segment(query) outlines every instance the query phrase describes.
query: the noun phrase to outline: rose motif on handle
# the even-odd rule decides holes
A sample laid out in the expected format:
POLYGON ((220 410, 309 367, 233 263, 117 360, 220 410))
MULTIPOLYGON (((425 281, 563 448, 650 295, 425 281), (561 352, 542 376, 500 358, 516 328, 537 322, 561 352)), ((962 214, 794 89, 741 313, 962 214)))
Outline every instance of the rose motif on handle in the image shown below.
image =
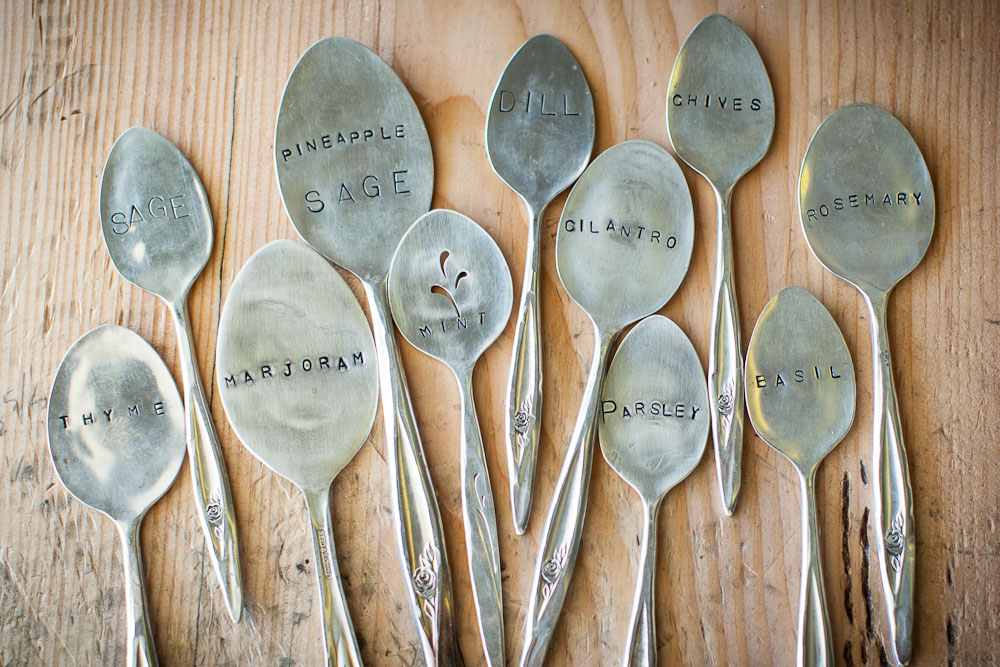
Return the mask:
POLYGON ((547 601, 554 591, 558 581, 564 570, 568 552, 568 545, 564 544, 555 551, 552 556, 543 563, 541 570, 542 579, 546 582, 542 589, 543 599, 547 601))
POLYGON ((422 566, 415 569, 412 577, 415 591, 422 597, 426 599, 432 597, 435 591, 437 584, 437 577, 433 570, 427 567, 422 566))
POLYGON ((423 600, 421 604, 424 613, 432 619, 436 617, 436 604, 435 597, 438 585, 437 562, 437 549, 428 541, 418 559, 419 564, 413 571, 411 577, 414 590, 423 600))
POLYGON ((902 561, 902 555, 905 539, 903 533, 904 525, 903 512, 897 512, 884 539, 885 547, 886 551, 892 555, 889 561, 891 568, 897 571, 900 569, 902 561))
POLYGON ((223 510, 221 501, 218 497, 213 497, 205 509, 207 519, 210 524, 214 526, 221 524, 223 517, 223 510))
POLYGON ((724 416, 728 416, 733 412, 734 406, 733 394, 731 393, 728 388, 720 394, 717 399, 717 410, 724 416))
POLYGON ((518 433, 525 433, 530 425, 531 421, 531 415, 522 409, 517 411, 513 416, 512 422, 515 429, 518 433))

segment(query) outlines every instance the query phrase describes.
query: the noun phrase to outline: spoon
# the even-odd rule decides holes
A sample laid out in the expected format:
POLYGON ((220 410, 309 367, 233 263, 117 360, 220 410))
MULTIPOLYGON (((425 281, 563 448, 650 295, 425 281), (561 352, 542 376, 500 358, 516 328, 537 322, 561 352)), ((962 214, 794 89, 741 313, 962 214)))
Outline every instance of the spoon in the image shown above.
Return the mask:
POLYGON ((157 667, 158 662, 147 612, 139 537, 140 521, 151 506, 170 488, 184 460, 184 421, 182 401, 169 371, 154 349, 133 331, 113 324, 95 328, 77 340, 65 355, 56 374, 49 399, 47 421, 49 451, 59 479, 74 498, 113 519, 120 535, 125 579, 125 607, 127 622, 127 666, 157 667))
POLYGON ((549 509, 532 581, 521 666, 541 665, 567 592, 581 538, 592 466, 596 416, 609 349, 622 328, 660 309, 676 291, 688 268, 693 245, 693 218, 691 197, 679 165, 664 149, 648 141, 634 140, 615 145, 596 158, 574 186, 565 204, 556 239, 556 261, 560 279, 570 297, 589 315, 594 329, 595 347, 580 409, 549 509))
POLYGON ((387 300, 387 277, 393 252, 408 227, 430 207, 433 185, 433 163, 427 131, 412 98, 394 72, 372 50, 345 37, 330 37, 317 42, 304 53, 289 78, 282 99, 275 132, 275 161, 280 192, 290 219, 304 240, 328 259, 354 273, 362 282, 372 316, 388 454, 394 530, 407 599, 426 665, 461 665, 454 620, 450 573, 439 510, 422 449, 399 354, 387 300))
POLYGON ((362 665, 360 653, 344 595, 334 544, 329 492, 334 479, 359 450, 374 423, 378 399, 378 380, 374 344, 368 322, 353 293, 335 269, 321 255, 298 243, 282 240, 270 243, 255 253, 241 270, 231 288, 220 318, 216 374, 224 409, 238 437, 255 456, 275 472, 293 483, 303 492, 309 514, 323 622, 326 665, 362 665))
POLYGON ((473 372, 476 361, 503 331, 511 313, 513 294, 510 274, 503 256, 493 239, 474 221, 455 211, 434 210, 419 218, 400 241, 390 268, 388 290, 391 311, 398 329, 413 346, 448 365, 458 381, 462 407, 461 454, 462 504, 467 554, 481 637, 488 665, 505 665, 500 562, 494 504, 473 395, 473 372))
POLYGON ((116 270, 128 281, 161 297, 170 308, 177 336, 183 384, 186 440, 198 517, 209 547, 208 552, 224 594, 228 612, 234 622, 241 618, 243 597, 235 521, 228 477, 197 366, 187 306, 187 294, 210 257, 213 239, 213 225, 206 193, 191 164, 171 142, 146 127, 133 127, 122 134, 113 146, 103 172, 100 202, 103 238, 116 270))
POLYGON ((886 111, 868 104, 853 104, 835 111, 817 129, 803 158, 799 187, 800 217, 808 245, 822 265, 860 290, 869 309, 872 337, 874 424, 873 483, 876 542, 894 657, 899 664, 907 664, 912 649, 915 539, 912 494, 892 369, 886 323, 886 308, 889 291, 920 262, 930 243, 934 225, 935 199, 929 173, 920 151, 902 124, 886 111))
POLYGON ((579 64, 563 43, 551 35, 541 34, 533 37, 523 44, 507 65, 496 87, 487 118, 486 143, 488 156, 495 173, 524 200, 530 219, 521 296, 512 351, 505 418, 505 427, 511 502, 515 531, 518 535, 525 533, 532 503, 534 478, 541 428, 540 418, 542 395, 541 321, 538 298, 540 229, 544 211, 553 198, 577 180, 590 159, 595 133, 592 95, 579 64))
POLYGON ((611 361, 602 395, 599 431, 602 452, 609 465, 638 492, 642 501, 644 530, 639 563, 639 571, 623 665, 648 667, 657 665, 654 593, 656 554, 656 525, 659 506, 666 493, 690 474, 702 458, 709 430, 707 387, 703 368, 691 342, 676 324, 661 315, 651 315, 640 322, 626 335, 611 361))
POLYGON ((717 241, 713 313, 708 370, 710 409, 718 482, 726 515, 733 515, 740 488, 744 400, 740 328, 734 274, 731 226, 731 198, 736 182, 762 159, 770 144, 774 127, 774 100, 769 78, 756 48, 744 32, 728 18, 717 14, 704 18, 688 36, 677 57, 670 80, 666 114, 668 134, 678 156, 710 182, 717 200, 717 241))
POLYGON ((804 289, 792 286, 785 288, 772 298, 760 315, 751 337, 746 360, 746 403, 752 426, 760 437, 795 466, 800 478, 802 522, 802 549, 798 625, 797 666, 833 665, 835 661, 827 613, 819 546, 815 496, 815 475, 821 461, 842 439, 852 424, 855 412, 856 390, 852 360, 839 328, 824 306, 804 289))

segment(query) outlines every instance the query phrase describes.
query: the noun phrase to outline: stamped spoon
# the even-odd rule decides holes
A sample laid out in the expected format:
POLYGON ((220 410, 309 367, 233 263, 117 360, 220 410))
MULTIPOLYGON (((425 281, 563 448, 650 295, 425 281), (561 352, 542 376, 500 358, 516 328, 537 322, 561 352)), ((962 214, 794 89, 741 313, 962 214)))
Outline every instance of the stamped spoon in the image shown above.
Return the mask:
POLYGON ((872 338, 874 423, 873 484, 876 543, 895 659, 900 664, 907 664, 912 650, 915 539, 912 494, 893 375, 886 323, 886 306, 890 290, 920 262, 929 246, 934 227, 935 201, 930 175, 919 148, 902 124, 886 111, 872 105, 859 103, 836 110, 820 125, 807 148, 801 170, 799 188, 800 217, 807 242, 822 265, 860 290, 869 310, 872 338))
POLYGON ((120 536, 125 577, 125 607, 127 622, 127 667, 156 667, 158 663, 148 616, 139 538, 140 523, 147 510, 167 491, 178 474, 184 458, 184 408, 172 376, 154 349, 132 330, 111 324, 93 329, 75 342, 63 359, 55 377, 49 399, 47 422, 49 449, 58 477, 74 497, 113 520, 120 536))
POLYGON ((853 421, 856 401, 856 390, 853 364, 840 330, 827 310, 807 290, 792 286, 783 289, 765 306, 752 333, 746 360, 746 403, 752 426, 759 436, 794 465, 800 477, 802 549, 796 661, 797 666, 833 665, 835 660, 827 613, 819 546, 815 494, 815 475, 821 461, 845 436, 853 421))
POLYGON ((740 489, 744 400, 740 328, 734 274, 731 226, 731 198, 736 182, 762 159, 771 141, 774 125, 774 100, 769 78, 756 48, 744 32, 729 18, 716 14, 703 19, 688 36, 677 57, 670 80, 667 102, 667 129, 677 155, 707 179, 715 192, 717 208, 717 239, 714 298, 708 372, 713 440, 718 480, 725 514, 733 514, 740 489))
POLYGON ((595 159, 572 189, 562 213, 556 240, 556 260, 560 279, 570 297, 590 316, 594 331, 594 351, 581 405, 549 509, 533 576, 521 663, 522 667, 541 665, 565 598, 580 544, 591 475, 596 421, 609 347, 624 327, 662 308, 675 292, 688 269, 693 245, 693 218, 691 196, 679 166, 664 149, 648 141, 634 140, 613 146, 595 159))
POLYGON ((169 305, 176 332, 182 374, 187 446, 198 516, 209 547, 209 555, 225 596, 228 613, 237 622, 242 614, 242 588, 235 520, 228 477, 199 373, 187 309, 187 293, 209 259, 213 240, 213 225, 206 193, 191 164, 171 142, 148 128, 132 127, 119 137, 108 156, 102 179, 100 206, 104 241, 116 270, 128 281, 161 297, 169 305))
POLYGON ((602 395, 599 433, 602 452, 609 465, 638 492, 642 501, 644 529, 639 562, 639 576, 632 608, 623 667, 654 667, 657 663, 654 592, 656 558, 657 514, 663 496, 692 472, 703 456, 710 426, 706 380, 701 363, 690 341, 677 325, 663 316, 653 315, 642 320, 626 335, 611 361, 602 395))
POLYGON ((419 218, 401 240, 390 268, 388 290, 391 312, 399 330, 413 346, 448 365, 459 383, 463 418, 461 432, 461 471, 462 505, 468 561, 480 632, 488 665, 501 666, 505 664, 500 561, 494 502, 473 395, 473 372, 476 361, 504 330, 512 307, 513 294, 510 274, 503 256, 493 239, 474 221, 455 211, 434 210, 419 218))
POLYGON ((275 131, 275 159, 279 189, 290 219, 303 239, 327 258, 355 274, 363 283, 374 327, 389 464, 394 529, 407 598, 425 662, 429 665, 462 664, 455 629, 450 575, 440 515, 415 422, 387 301, 387 276, 393 252, 408 227, 430 207, 433 185, 433 163, 429 139, 422 119, 408 91, 390 67, 364 45, 344 37, 330 37, 313 44, 300 59, 286 84, 275 131))
POLYGON ((299 487, 304 494, 309 514, 324 632, 326 665, 361 665, 360 653, 344 595, 333 538, 329 491, 334 478, 360 449, 374 422, 378 399, 378 374, 371 331, 362 309, 339 273, 321 255, 298 243, 282 240, 264 246, 251 257, 235 279, 223 309, 219 326, 217 380, 224 408, 236 434, 247 448, 267 466, 299 487))
POLYGON ((523 535, 527 526, 533 495, 533 486, 541 428, 542 386, 541 323, 539 296, 539 251, 541 222, 546 208, 553 198, 577 180, 591 158, 595 129, 592 95, 579 64, 567 48, 555 37, 541 33, 523 44, 508 64, 496 87, 487 118, 486 139, 487 154, 496 173, 525 203, 530 219, 520 303, 511 358, 505 424, 510 493, 515 532, 523 535))

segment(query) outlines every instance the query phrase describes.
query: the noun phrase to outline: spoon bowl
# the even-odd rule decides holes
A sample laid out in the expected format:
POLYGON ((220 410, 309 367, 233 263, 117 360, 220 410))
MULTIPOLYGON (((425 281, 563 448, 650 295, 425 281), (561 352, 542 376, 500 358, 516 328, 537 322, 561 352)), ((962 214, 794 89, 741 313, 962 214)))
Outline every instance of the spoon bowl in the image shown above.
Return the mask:
POLYGON ((198 517, 209 548, 209 557, 225 594, 227 609, 233 621, 239 620, 242 610, 242 589, 235 521, 227 472, 201 382, 187 310, 187 294, 209 258, 213 240, 213 223, 206 193, 192 166, 172 143, 149 128, 133 127, 120 136, 109 154, 102 177, 100 204, 103 239, 115 267, 126 280, 161 297, 169 305, 176 332, 182 373, 187 445, 198 517))
POLYGON ((801 169, 799 187, 800 218, 809 248, 827 269, 856 286, 863 295, 869 311, 872 341, 874 424, 872 465, 876 543, 883 588, 889 612, 890 637, 895 659, 900 664, 907 664, 912 650, 915 541, 912 494, 893 375, 886 321, 887 297, 893 286, 916 266, 927 251, 934 229, 935 199, 929 172, 917 145, 902 124, 889 113, 873 105, 858 103, 836 110, 819 127, 808 145, 801 169))
POLYGON ((571 191, 564 208, 556 240, 557 269, 566 292, 592 319, 595 347, 579 413, 549 509, 534 572, 521 663, 522 667, 541 665, 567 591, 579 548, 586 508, 596 432, 595 423, 608 354, 619 332, 627 325, 661 308, 676 291, 689 265, 693 242, 693 218, 691 196, 679 167, 666 151, 651 142, 634 140, 611 147, 592 162, 571 191))
POLYGON ((389 279, 389 299, 394 321, 402 334, 414 347, 446 364, 460 376, 469 370, 506 327, 513 301, 512 280, 502 252, 486 231, 466 216, 451 210, 433 210, 419 218, 401 240, 394 257, 389 279))
POLYGON ((499 177, 524 200, 530 218, 521 295, 512 349, 505 420, 505 427, 511 503, 516 534, 523 534, 526 528, 533 496, 533 485, 541 427, 542 388, 540 307, 538 294, 540 229, 544 211, 553 198, 576 181, 590 160, 595 130, 592 95, 579 63, 562 43, 552 35, 540 34, 526 41, 508 63, 496 87, 487 117, 486 146, 491 165, 499 177))
POLYGON ((558 275, 568 294, 603 331, 618 330, 663 307, 675 292, 688 269, 694 238, 692 200, 680 168, 664 149, 648 141, 634 140, 616 145, 598 156, 579 179, 566 202, 556 239, 556 258, 558 275))
POLYGON ((856 400, 856 386, 852 360, 839 328, 824 306, 804 289, 792 286, 782 290, 765 306, 752 333, 746 360, 746 403, 752 426, 760 437, 795 466, 800 478, 803 546, 798 625, 797 665, 833 665, 834 657, 824 591, 815 500, 815 475, 820 462, 845 436, 853 422, 856 400))
POLYGON ((447 210, 433 210, 417 220, 399 243, 390 270, 388 292, 393 317, 401 333, 415 347, 450 366, 459 383, 462 409, 461 454, 462 502, 467 554, 480 633, 488 665, 505 665, 500 559, 494 502, 473 395, 473 371, 477 359, 504 329, 512 307, 513 293, 510 274, 500 248, 480 226, 462 214, 447 210))
POLYGON ((372 332, 355 296, 337 272, 320 254, 292 241, 274 241, 254 254, 236 277, 220 318, 217 363, 217 381, 225 412, 242 443, 267 466, 296 485, 305 493, 313 533, 317 579, 322 609, 326 657, 328 665, 361 665, 360 653, 345 599, 334 547, 329 495, 333 479, 356 454, 372 429, 378 400, 378 377, 372 332))
POLYGON ((279 190, 290 220, 305 241, 324 256, 367 282, 377 282, 385 278, 397 243, 416 218, 429 210, 433 188, 433 162, 429 139, 419 111, 403 83, 380 57, 362 44, 345 37, 328 37, 312 45, 300 58, 288 80, 281 102, 275 133, 275 162, 279 190))
POLYGON ((774 127, 774 99, 768 75, 758 52, 748 36, 731 20, 717 13, 702 20, 687 38, 677 56, 671 77, 666 108, 668 134, 678 156, 707 179, 715 192, 717 203, 717 238, 714 294, 708 372, 713 439, 718 483, 725 513, 733 514, 740 488, 744 405, 742 352, 731 234, 731 198, 736 182, 762 159, 770 144, 774 127))
POLYGON ((412 223, 429 209, 433 187, 433 162, 429 139, 417 106, 394 71, 366 46, 345 37, 331 37, 318 41, 303 54, 289 78, 281 102, 275 132, 275 163, 279 188, 288 216, 303 239, 328 259, 351 271, 362 281, 371 314, 379 369, 394 531, 407 602, 422 655, 426 664, 461 664, 454 618, 450 574, 439 510, 417 430, 387 300, 387 276, 395 247, 412 223))
POLYGON ((157 662, 146 607, 139 542, 139 525, 147 510, 170 488, 180 469, 185 454, 183 405, 171 374, 155 350, 133 331, 109 324, 92 330, 76 341, 61 361, 50 393, 47 419, 49 451, 60 481, 76 499, 114 520, 121 538, 126 579, 126 600, 128 665, 156 666, 157 662))
POLYGON ((654 593, 656 557, 656 528, 658 508, 666 493, 690 474, 702 458, 710 428, 707 387, 703 369, 692 344, 676 324, 661 315, 652 315, 643 319, 625 336, 611 361, 603 389, 599 430, 602 453, 611 467, 639 493, 643 507, 644 527, 637 584, 623 664, 650 667, 657 664, 654 593))

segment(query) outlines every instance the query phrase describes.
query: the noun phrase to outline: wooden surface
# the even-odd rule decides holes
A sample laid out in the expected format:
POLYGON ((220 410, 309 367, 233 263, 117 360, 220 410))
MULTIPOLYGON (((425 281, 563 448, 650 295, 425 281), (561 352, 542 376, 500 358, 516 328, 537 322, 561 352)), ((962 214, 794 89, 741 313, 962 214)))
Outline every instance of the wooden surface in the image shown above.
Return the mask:
MULTIPOLYGON (((595 154, 625 139, 644 138, 669 147, 664 120, 666 84, 679 45, 699 19, 716 10, 733 18, 756 43, 772 79, 777 109, 775 137, 766 158, 737 187, 733 204, 738 290, 745 341, 767 298, 787 284, 802 285, 823 301, 843 329, 859 378, 857 417, 851 432, 819 469, 818 498, 825 580, 837 663, 851 666, 884 663, 887 629, 872 528, 870 343, 867 317, 859 293, 818 265, 800 233, 795 195, 802 153, 819 122, 841 105, 861 100, 881 105, 903 121, 923 152, 935 182, 937 224, 929 253, 889 301, 890 336, 915 496, 917 563, 915 665, 978 665, 995 661, 1000 615, 998 414, 1000 327, 998 184, 1000 180, 1000 7, 994 2, 660 2, 474 2, 156 3, 7 1, 0 5, 0 248, 0 393, 0 665, 124 665, 123 579, 113 525, 69 496, 55 477, 46 447, 46 398, 61 355, 78 336, 101 323, 121 323, 150 340, 180 377, 167 308, 115 274, 102 243, 97 212, 101 169, 115 137, 134 123, 150 126, 174 141, 202 175, 215 218, 215 251, 191 295, 194 335, 232 482, 247 600, 242 624, 228 620, 196 520, 188 468, 145 520, 142 536, 154 633, 162 665, 316 665, 323 655, 304 499, 245 451, 226 424, 213 381, 215 338, 221 305, 240 266, 266 241, 298 237, 283 212, 274 177, 272 137, 281 90, 297 58, 315 40, 334 33, 355 38, 375 49, 398 72, 418 103, 433 142, 436 176, 434 206, 456 208, 481 223, 498 241, 520 286, 526 224, 523 207, 490 170, 483 143, 486 113, 494 84, 516 48, 533 33, 552 32, 576 54, 593 89, 597 122, 595 154)), ((711 454, 665 501, 660 517, 657 615, 660 664, 792 665, 799 576, 799 506, 793 469, 757 438, 745 436, 742 495, 734 518, 722 517, 711 454)), ((475 385, 500 526, 508 657, 520 655, 527 591, 546 509, 580 398, 592 343, 587 321, 558 283, 552 252, 563 196, 547 212, 542 252, 546 395, 535 507, 527 536, 513 533, 500 435, 512 324, 478 365, 475 385)), ((393 542, 381 417, 370 439, 332 488, 337 552, 364 660, 372 664, 419 663, 393 542)), ((608 665, 620 660, 636 571, 640 509, 637 498, 597 456, 581 555, 547 664, 608 665)), ((462 535, 457 449, 459 396, 449 370, 403 344, 404 362, 446 530, 463 651, 469 666, 481 663, 462 535)), ((707 357, 714 247, 714 202, 706 182, 684 167, 694 198, 698 232, 690 272, 665 312, 690 335, 704 363, 707 357)))

